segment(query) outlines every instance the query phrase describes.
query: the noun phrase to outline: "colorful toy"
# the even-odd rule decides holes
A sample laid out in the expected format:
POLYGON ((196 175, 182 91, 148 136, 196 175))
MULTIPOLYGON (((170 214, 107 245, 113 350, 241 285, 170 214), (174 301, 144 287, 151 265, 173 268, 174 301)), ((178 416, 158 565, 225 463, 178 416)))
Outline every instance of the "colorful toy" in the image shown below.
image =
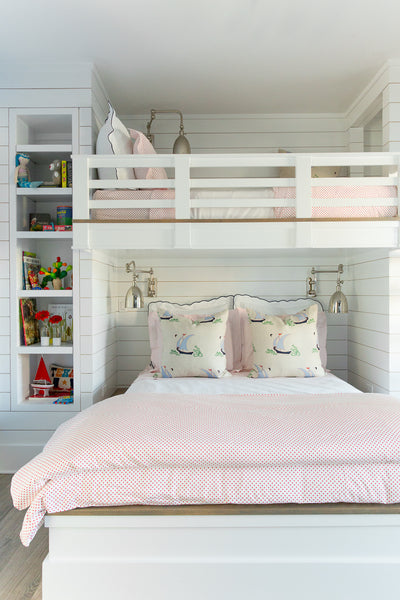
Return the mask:
POLYGON ((26 187, 35 188, 40 186, 44 181, 36 181, 34 182, 30 181, 30 174, 28 166, 27 166, 31 158, 27 155, 19 152, 16 156, 16 164, 14 182, 19 187, 26 187))
POLYGON ((49 376, 46 366, 42 356, 36 373, 35 378, 31 385, 32 385, 34 396, 43 397, 49 397, 49 392, 54 386, 49 376))
POLYGON ((72 266, 67 264, 66 262, 62 262, 60 257, 57 257, 56 262, 52 263, 52 267, 48 267, 48 269, 41 268, 39 272, 41 275, 45 275, 42 281, 42 287, 45 288, 48 282, 53 282, 53 286, 56 279, 61 281, 61 280, 66 277, 67 273, 72 270, 72 266), (66 270, 61 270, 61 267, 66 267, 66 270))

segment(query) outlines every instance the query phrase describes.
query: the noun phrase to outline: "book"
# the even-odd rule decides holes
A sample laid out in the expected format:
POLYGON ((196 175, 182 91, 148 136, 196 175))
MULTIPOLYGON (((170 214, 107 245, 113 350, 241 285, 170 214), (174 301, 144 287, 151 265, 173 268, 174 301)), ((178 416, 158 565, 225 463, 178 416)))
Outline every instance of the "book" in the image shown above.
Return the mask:
POLYGON ((72 342, 73 338, 73 308, 72 304, 52 304, 50 303, 47 308, 51 316, 56 315, 60 315, 63 319, 60 324, 62 333, 61 336, 61 340, 63 343, 68 342, 72 342))
POLYGON ((34 257, 35 259, 36 255, 36 252, 22 251, 22 289, 26 290, 25 283, 25 277, 24 260, 24 256, 34 257))
POLYGON ((66 186, 67 188, 67 162, 66 160, 62 160, 61 163, 61 187, 65 188, 66 186))
POLYGON ((29 215, 30 231, 43 231, 43 225, 50 225, 51 221, 51 216, 47 213, 32 213, 29 215))
POLYGON ((69 160, 67 162, 67 187, 72 187, 72 162, 73 161, 69 160))
POLYGON ((21 335, 21 344, 26 346, 34 344, 40 341, 38 324, 35 315, 37 311, 35 299, 25 298, 20 298, 20 313, 21 335))
POLYGON ((22 262, 23 260, 23 284, 25 290, 40 290, 42 289, 39 283, 40 259, 35 256, 29 255, 35 253, 23 253, 22 262))

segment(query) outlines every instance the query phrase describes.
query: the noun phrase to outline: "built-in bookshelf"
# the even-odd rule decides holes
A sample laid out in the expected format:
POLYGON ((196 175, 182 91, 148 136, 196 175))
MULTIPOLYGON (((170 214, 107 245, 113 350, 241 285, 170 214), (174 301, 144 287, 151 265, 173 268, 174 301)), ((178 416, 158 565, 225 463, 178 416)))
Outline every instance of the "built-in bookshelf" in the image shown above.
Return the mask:
POLYGON ((77 351, 76 343, 79 304, 78 277, 73 278, 77 263, 72 247, 72 231, 55 231, 54 226, 57 221, 57 207, 72 207, 72 187, 51 187, 52 175, 49 165, 56 160, 68 162, 72 154, 78 152, 78 109, 11 109, 10 114, 10 198, 12 198, 10 219, 11 261, 11 372, 16 375, 12 377, 12 410, 53 411, 79 411, 79 374, 76 367, 80 362, 73 359, 77 351), (36 340, 33 344, 34 336, 23 337, 24 324, 21 309, 30 298, 37 312, 44 311, 55 305, 70 307, 69 314, 73 316, 73 325, 70 329, 68 340, 64 333, 60 345, 53 345, 52 333, 48 347, 36 340), (42 356, 48 369, 54 364, 67 368, 74 368, 74 404, 54 404, 53 399, 32 399, 32 383, 42 356), (22 256, 27 253, 35 254, 40 261, 40 266, 46 269, 59 257, 73 268, 62 281, 62 289, 53 289, 52 283, 48 282, 48 289, 26 289, 31 283, 26 281, 22 256), (13 175, 17 153, 27 154, 31 158, 28 165, 31 181, 41 181, 48 186, 20 187, 15 184, 13 175), (32 215, 47 215, 52 230, 32 230, 32 215))

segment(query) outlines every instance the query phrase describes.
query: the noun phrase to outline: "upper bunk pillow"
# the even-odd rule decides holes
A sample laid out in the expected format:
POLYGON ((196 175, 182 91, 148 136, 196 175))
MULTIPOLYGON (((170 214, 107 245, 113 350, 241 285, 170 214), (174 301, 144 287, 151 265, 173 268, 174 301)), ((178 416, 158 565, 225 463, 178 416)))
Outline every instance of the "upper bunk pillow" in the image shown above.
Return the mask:
MULTIPOLYGON (((96 154, 117 155, 133 154, 133 145, 132 140, 127 129, 116 115, 115 110, 109 102, 109 111, 105 123, 101 128, 98 135, 96 145, 96 154)), ((127 167, 110 168, 102 167, 98 167, 99 179, 135 179, 135 173, 133 168, 127 167)))
MULTIPOLYGON (((317 167, 311 167, 311 174, 312 178, 316 178, 339 177, 341 174, 341 167, 322 166, 317 167)), ((280 167, 279 172, 279 178, 295 178, 295 167, 280 167)), ((278 152, 281 153, 291 153, 288 151, 283 149, 279 149, 278 152)))
MULTIPOLYGON (((224 341, 228 316, 228 309, 205 320, 193 320, 189 315, 178 315, 171 319, 161 319, 162 350, 160 372, 157 376, 166 377, 200 377, 219 378, 230 374, 226 371, 226 359, 224 349, 224 341)), ((159 316, 163 316, 164 312, 160 311, 159 316)))
POLYGON ((313 305, 295 314, 284 317, 273 315, 262 315, 256 310, 246 310, 253 348, 253 367, 249 375, 253 378, 284 377, 318 377, 326 375, 321 363, 318 343, 317 324, 318 304, 313 305))
MULTIPOLYGON (((153 146, 145 134, 137 130, 129 129, 129 134, 134 141, 133 148, 133 154, 157 154, 153 146)), ((135 174, 137 179, 168 179, 165 169, 161 167, 153 167, 149 168, 145 167, 135 167, 135 174)))
MULTIPOLYGON (((316 300, 311 298, 302 298, 294 300, 269 300, 247 295, 234 295, 234 307, 239 313, 241 332, 242 355, 241 356, 241 368, 245 370, 251 369, 253 364, 253 350, 251 337, 247 315, 247 310, 253 310, 263 314, 283 316, 293 314, 302 310, 316 303, 316 300)), ((327 362, 327 353, 326 349, 327 333, 327 322, 326 315, 323 310, 321 305, 318 310, 317 323, 318 344, 320 351, 320 357, 323 368, 326 368, 327 362)))
POLYGON ((233 302, 233 296, 226 296, 182 305, 163 301, 150 302, 149 306, 148 327, 151 352, 151 363, 156 369, 160 369, 162 352, 163 348, 162 343, 161 326, 160 321, 165 320, 172 320, 175 316, 184 315, 188 316, 193 320, 201 320, 225 310, 229 311, 224 343, 224 349, 226 357, 226 366, 227 370, 240 370, 241 353, 240 326, 239 317, 237 311, 232 310, 233 302))

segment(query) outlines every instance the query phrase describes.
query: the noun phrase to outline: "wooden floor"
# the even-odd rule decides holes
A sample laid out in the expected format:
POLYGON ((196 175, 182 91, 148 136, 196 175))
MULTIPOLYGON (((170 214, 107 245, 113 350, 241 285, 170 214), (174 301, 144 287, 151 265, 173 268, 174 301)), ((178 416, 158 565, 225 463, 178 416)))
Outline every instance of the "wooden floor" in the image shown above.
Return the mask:
POLYGON ((41 589, 41 570, 42 562, 48 552, 48 531, 42 526, 29 547, 25 548, 20 542, 19 535, 25 511, 18 511, 13 508, 9 490, 12 475, 0 474, 0 600, 41 600, 42 596, 41 589))

